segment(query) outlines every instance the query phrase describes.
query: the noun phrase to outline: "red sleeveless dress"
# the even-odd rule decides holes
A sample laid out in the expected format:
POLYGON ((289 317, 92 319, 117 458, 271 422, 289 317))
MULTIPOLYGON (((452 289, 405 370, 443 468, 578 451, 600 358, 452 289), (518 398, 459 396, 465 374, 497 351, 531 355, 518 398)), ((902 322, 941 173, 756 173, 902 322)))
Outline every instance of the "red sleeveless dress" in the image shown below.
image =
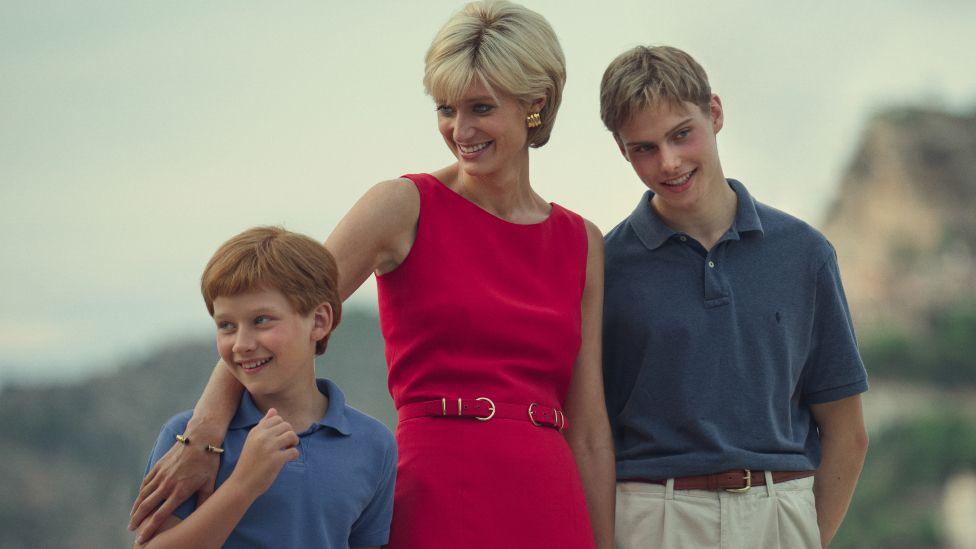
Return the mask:
POLYGON ((429 175, 407 175, 420 192, 420 210, 416 239, 407 257, 397 269, 378 278, 379 312, 389 371, 389 389, 402 418, 396 430, 399 458, 390 549, 540 548, 587 549, 594 546, 584 495, 573 455, 561 432, 551 427, 532 425, 527 414, 530 403, 562 410, 581 341, 581 302, 585 279, 587 236, 582 218, 554 203, 546 221, 529 225, 513 224, 490 214, 429 175), (458 397, 470 403, 479 397, 525 408, 526 416, 479 421, 468 417, 415 417, 402 420, 404 407, 427 401, 441 401, 453 416, 458 397))

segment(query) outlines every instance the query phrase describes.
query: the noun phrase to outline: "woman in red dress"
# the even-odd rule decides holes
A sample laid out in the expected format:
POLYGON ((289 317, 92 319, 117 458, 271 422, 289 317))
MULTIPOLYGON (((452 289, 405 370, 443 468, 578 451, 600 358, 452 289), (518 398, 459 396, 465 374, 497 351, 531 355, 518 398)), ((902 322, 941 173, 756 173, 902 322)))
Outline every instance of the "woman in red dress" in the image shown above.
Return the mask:
MULTIPOLYGON (((428 174, 410 175, 376 185, 355 204, 326 242, 340 266, 340 293, 345 299, 374 272, 378 282, 381 329, 385 338, 390 390, 400 418, 396 432, 400 455, 390 548, 610 548, 612 539, 614 481, 612 444, 603 399, 600 354, 603 267, 602 234, 592 223, 534 193, 529 181, 529 150, 547 143, 560 102, 565 73, 563 55, 553 30, 541 15, 511 3, 488 1, 469 4, 441 29, 427 53, 424 85, 436 104, 438 129, 457 162, 428 174)), ((146 478, 132 518, 138 523, 164 499, 147 524, 146 533, 197 487, 211 485, 216 467, 197 446, 176 445, 146 478)), ((224 367, 217 367, 188 428, 190 438, 219 444, 242 389, 224 367)))

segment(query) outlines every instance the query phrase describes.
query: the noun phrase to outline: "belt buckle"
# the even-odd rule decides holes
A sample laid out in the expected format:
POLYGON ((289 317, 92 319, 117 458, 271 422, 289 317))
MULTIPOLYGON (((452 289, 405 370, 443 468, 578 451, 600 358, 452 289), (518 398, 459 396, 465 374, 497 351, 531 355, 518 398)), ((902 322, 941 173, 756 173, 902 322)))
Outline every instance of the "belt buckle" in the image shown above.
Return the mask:
POLYGON ((489 407, 489 415, 482 417, 478 416, 474 416, 474 418, 480 421, 489 421, 495 414, 496 409, 494 402, 490 398, 484 397, 479 397, 474 400, 487 402, 489 407))
POLYGON ((751 489, 752 485, 752 474, 750 469, 744 469, 745 473, 743 479, 745 482, 745 486, 741 488, 726 488, 725 491, 735 493, 743 493, 747 492, 751 489))
POLYGON ((528 408, 528 416, 532 424, 536 426, 543 426, 539 423, 534 419, 533 410, 539 404, 533 401, 528 408))
MULTIPOLYGON (((565 414, 553 407, 553 420, 554 422, 553 427, 562 432, 566 424, 565 414)), ((532 424, 539 427, 547 426, 538 422, 534 419, 534 408, 540 405, 533 401, 528 408, 528 416, 532 424)))
MULTIPOLYGON (((481 421, 488 421, 495 415, 496 409, 494 402, 490 398, 484 397, 479 397, 474 400, 480 401, 484 401, 488 403, 489 414, 486 416, 468 416, 481 421)), ((447 416, 448 412, 447 401, 446 397, 442 397, 441 402, 442 406, 441 413, 442 416, 447 416)), ((457 416, 460 417, 463 415, 463 411, 462 398, 457 398, 457 416)))

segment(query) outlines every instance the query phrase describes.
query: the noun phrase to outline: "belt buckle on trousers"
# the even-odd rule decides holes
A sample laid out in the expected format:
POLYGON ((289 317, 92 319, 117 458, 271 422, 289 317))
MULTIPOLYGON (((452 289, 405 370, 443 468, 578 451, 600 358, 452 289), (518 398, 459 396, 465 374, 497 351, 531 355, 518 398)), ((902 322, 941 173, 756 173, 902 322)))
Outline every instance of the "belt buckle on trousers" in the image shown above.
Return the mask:
POLYGON ((750 469, 744 469, 745 474, 743 478, 745 486, 738 488, 727 488, 723 489, 727 492, 738 493, 743 493, 747 492, 751 489, 752 485, 752 473, 750 469))

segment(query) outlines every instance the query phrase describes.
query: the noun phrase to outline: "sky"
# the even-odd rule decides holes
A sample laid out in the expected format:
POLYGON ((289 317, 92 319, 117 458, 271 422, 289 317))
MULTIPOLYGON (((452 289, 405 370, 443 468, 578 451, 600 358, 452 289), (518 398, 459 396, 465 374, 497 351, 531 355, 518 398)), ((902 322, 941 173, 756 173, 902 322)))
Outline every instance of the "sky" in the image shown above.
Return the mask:
MULTIPOLYGON (((67 380, 116 366, 124 358, 143 355, 176 338, 209 336, 212 325, 199 295, 199 275, 213 251, 231 235, 253 225, 280 224, 323 240, 358 197, 376 182, 445 166, 454 160, 437 132, 434 105, 422 88, 423 56, 436 31, 463 3, 441 1, 273 2, 65 2, 0 0, 0 383, 11 380, 67 380)), ((961 113, 976 109, 976 75, 965 60, 976 48, 976 3, 966 1, 892 2, 650 2, 645 0, 600 2, 525 1, 556 29, 566 56, 569 76, 551 143, 531 153, 532 186, 544 197, 583 214, 606 232, 632 211, 644 190, 599 120, 598 89, 603 70, 618 53, 639 44, 668 44, 683 48, 701 61, 726 110, 718 145, 726 175, 744 181, 758 199, 817 224, 840 190, 837 184, 871 115, 890 106, 930 105, 961 113)), ((375 307, 375 287, 371 280, 352 298, 353 306, 375 307)))

